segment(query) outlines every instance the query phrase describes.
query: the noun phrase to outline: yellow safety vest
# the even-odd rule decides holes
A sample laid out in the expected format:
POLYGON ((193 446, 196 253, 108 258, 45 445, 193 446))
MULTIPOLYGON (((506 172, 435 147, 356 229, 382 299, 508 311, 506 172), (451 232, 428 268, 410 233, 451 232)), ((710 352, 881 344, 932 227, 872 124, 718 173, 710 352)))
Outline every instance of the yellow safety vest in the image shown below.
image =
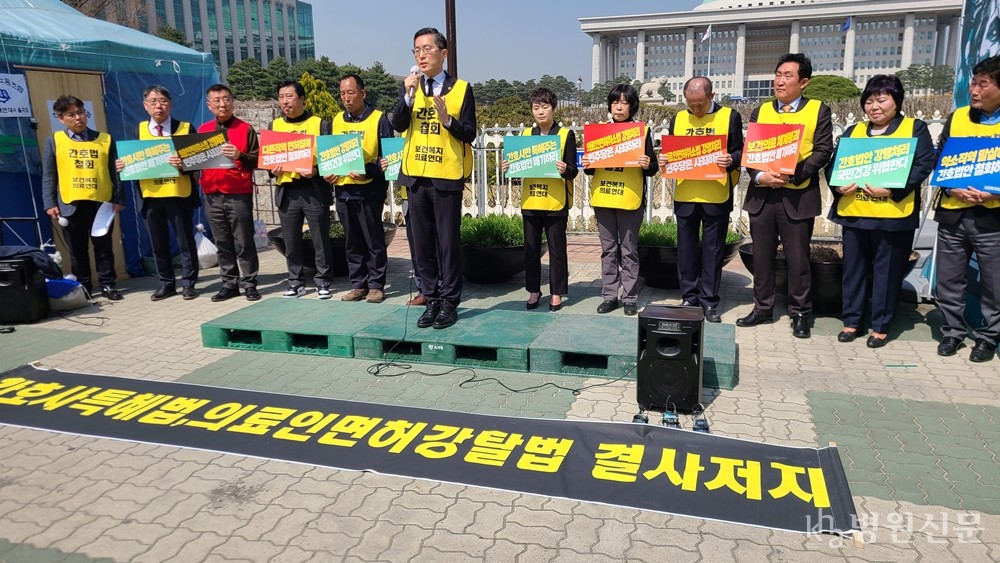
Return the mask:
MULTIPOLYGON (((969 116, 971 107, 966 106, 958 109, 953 113, 949 130, 949 137, 1000 137, 1000 124, 988 125, 972 122, 969 116)), ((944 190, 939 190, 938 195, 939 206, 944 209, 961 209, 980 205, 987 208, 1000 208, 1000 200, 993 200, 980 204, 973 204, 964 202, 947 194, 944 190)))
MULTIPOLYGON (((306 134, 312 135, 314 137, 321 135, 321 127, 322 119, 313 115, 303 121, 299 122, 289 122, 282 118, 275 119, 271 124, 271 130, 280 132, 306 134)), ((275 177, 275 184, 283 184, 291 182, 296 179, 301 177, 301 174, 289 171, 283 171, 275 177)), ((316 165, 316 155, 314 150, 313 160, 313 164, 316 165)), ((315 139, 312 144, 315 146, 315 139)))
MULTIPOLYGON (((142 197, 147 198, 178 197, 187 197, 191 195, 192 185, 189 175, 182 173, 178 177, 140 180, 139 185, 142 197)), ((144 121, 138 125, 139 140, 146 140, 163 139, 151 134, 148 127, 148 121, 144 121)), ((174 135, 188 135, 191 131, 191 124, 182 121, 174 135)))
MULTIPOLYGON (((378 125, 382 115, 382 111, 376 109, 362 122, 347 122, 343 117, 343 113, 337 114, 333 120, 332 129, 333 134, 341 134, 356 133, 360 135, 364 161, 366 164, 375 162, 378 156, 379 139, 378 134, 378 125)), ((372 182, 371 177, 363 180, 355 180, 346 175, 338 179, 338 185, 355 184, 366 184, 372 182)))
MULTIPOLYGON (((468 178, 472 171, 472 147, 456 138, 446 129, 438 119, 432 98, 426 96, 421 88, 417 88, 411 113, 411 121, 407 132, 401 172, 412 178, 418 177, 457 180, 468 178)), ((444 97, 448 114, 454 117, 460 115, 468 83, 463 80, 456 80, 454 86, 444 97)))
MULTIPOLYGON (((821 105, 820 100, 808 99, 803 99, 804 106, 798 112, 780 113, 774 109, 773 103, 765 103, 760 107, 757 122, 768 124, 783 124, 804 125, 805 129, 800 143, 797 162, 801 162, 808 158, 813 152, 815 130, 821 105)), ((797 185, 788 182, 782 187, 796 189, 803 189, 809 187, 811 179, 807 178, 804 183, 797 185)))
MULTIPOLYGON (((730 196, 730 187, 735 185, 739 180, 740 168, 727 173, 727 178, 719 180, 677 180, 674 197, 675 201, 716 204, 728 201, 730 196)), ((699 118, 686 109, 677 113, 672 134, 688 136, 709 136, 726 135, 728 142, 729 125, 732 108, 722 107, 717 112, 708 114, 699 118)))
MULTIPOLYGON (((645 186, 645 177, 641 168, 637 167, 599 168, 595 170, 591 186, 591 207, 598 207, 631 210, 638 209, 642 203, 645 186)), ((647 128, 646 136, 647 140, 650 134, 647 128)))
MULTIPOLYGON (((521 204, 522 209, 546 211, 556 211, 564 209, 568 200, 572 205, 572 186, 569 181, 561 178, 524 178, 522 183, 521 204)), ((560 140, 560 160, 565 151, 568 140, 569 128, 561 127, 557 133, 560 140)), ((522 132, 522 136, 531 136, 533 129, 529 127, 522 132)))
POLYGON ((82 200, 103 202, 110 201, 112 197, 112 180, 110 175, 108 159, 110 154, 111 136, 105 133, 99 133, 96 139, 89 141, 74 141, 63 131, 58 131, 53 134, 60 198, 66 204, 82 200))
MULTIPOLYGON (((890 218, 905 218, 910 216, 914 211, 916 191, 911 192, 903 200, 896 202, 891 197, 871 198, 859 189, 851 196, 841 196, 838 201, 837 208, 838 215, 845 217, 890 218)), ((899 126, 892 134, 880 135, 879 138, 895 137, 905 138, 913 137, 914 118, 904 117, 899 126)), ((856 125, 852 131, 851 138, 863 138, 868 137, 866 124, 863 122, 856 125)))

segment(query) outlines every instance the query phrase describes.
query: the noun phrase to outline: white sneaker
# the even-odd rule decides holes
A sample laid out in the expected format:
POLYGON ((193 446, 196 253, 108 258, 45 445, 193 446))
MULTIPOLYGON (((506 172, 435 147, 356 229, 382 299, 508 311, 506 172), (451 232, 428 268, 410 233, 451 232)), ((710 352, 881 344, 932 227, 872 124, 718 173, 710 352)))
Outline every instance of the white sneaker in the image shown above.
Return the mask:
POLYGON ((301 285, 297 286, 290 286, 282 295, 283 298, 297 298, 305 294, 306 290, 304 286, 301 285))
POLYGON ((333 294, 329 286, 320 286, 317 291, 318 298, 322 300, 326 300, 332 298, 333 294))

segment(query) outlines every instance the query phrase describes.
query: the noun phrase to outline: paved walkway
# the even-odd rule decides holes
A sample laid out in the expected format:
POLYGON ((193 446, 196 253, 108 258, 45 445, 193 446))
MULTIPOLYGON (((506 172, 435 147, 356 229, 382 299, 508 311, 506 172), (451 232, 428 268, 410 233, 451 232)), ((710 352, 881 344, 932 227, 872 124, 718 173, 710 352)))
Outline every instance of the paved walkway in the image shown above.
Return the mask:
MULTIPOLYGON (((765 560, 982 561, 1000 560, 1000 361, 973 365, 966 355, 940 359, 935 353, 939 315, 928 305, 905 304, 889 346, 873 352, 860 341, 837 344, 838 319, 818 317, 811 340, 792 339, 786 316, 772 325, 737 330, 740 382, 735 390, 709 393, 712 433, 780 444, 812 446, 838 442, 864 531, 864 549, 833 536, 808 536, 587 503, 169 447, 147 445, 0 426, 0 562, 81 561, 573 561, 765 560)), ((517 416, 630 421, 636 411, 634 382, 622 381, 574 395, 560 390, 514 393, 495 387, 459 388, 460 376, 433 376, 446 370, 428 365, 424 374, 377 380, 367 373, 370 362, 279 354, 206 349, 200 345, 199 324, 247 305, 242 299, 213 304, 208 298, 220 287, 215 271, 203 275, 199 299, 151 302, 152 277, 122 282, 125 298, 0 334, 0 369, 32 362, 66 370, 517 416)), ((593 315, 599 301, 599 247, 595 237, 573 237, 570 252, 571 294, 561 315, 593 315)), ((738 260, 725 269, 722 311, 727 324, 750 310, 750 277, 738 260)), ((523 277, 501 287, 466 285, 464 306, 521 308, 523 277)), ((391 247, 389 302, 404 303, 409 297, 407 249, 402 232, 391 247)), ((266 298, 279 298, 284 261, 274 250, 262 252, 261 285, 266 298)), ((537 376, 477 370, 482 376, 498 376, 515 389, 537 383, 537 376)), ((643 288, 640 303, 676 303, 678 292, 643 288)), ((607 380, 551 376, 551 380, 573 388, 607 380)))

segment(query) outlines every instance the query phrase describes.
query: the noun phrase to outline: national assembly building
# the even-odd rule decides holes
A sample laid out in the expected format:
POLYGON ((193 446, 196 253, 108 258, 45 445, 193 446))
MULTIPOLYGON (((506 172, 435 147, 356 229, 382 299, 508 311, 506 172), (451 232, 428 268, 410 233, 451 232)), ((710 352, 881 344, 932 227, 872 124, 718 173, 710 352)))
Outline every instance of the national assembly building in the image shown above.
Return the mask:
POLYGON ((861 87, 875 74, 892 74, 915 64, 957 66, 963 0, 707 0, 691 11, 580 18, 582 31, 592 37, 592 83, 597 84, 624 75, 654 86, 665 85, 679 97, 684 80, 697 75, 711 77, 718 95, 756 99, 771 97, 775 65, 785 52, 804 52, 812 61, 815 74, 830 74, 848 77, 861 87))

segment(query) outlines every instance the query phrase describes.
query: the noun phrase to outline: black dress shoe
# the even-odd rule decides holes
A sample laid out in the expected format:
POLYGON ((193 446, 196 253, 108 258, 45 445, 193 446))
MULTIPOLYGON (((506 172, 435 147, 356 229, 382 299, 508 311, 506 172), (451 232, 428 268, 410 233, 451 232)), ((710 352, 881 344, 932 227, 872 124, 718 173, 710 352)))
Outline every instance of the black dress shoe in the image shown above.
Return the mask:
POLYGON ((232 287, 224 287, 220 291, 211 298, 211 302, 219 302, 234 298, 240 295, 238 288, 232 287))
POLYGON ((888 341, 888 337, 879 338, 873 335, 867 339, 866 346, 873 349, 882 347, 886 345, 888 341))
POLYGON ((433 329, 443 329, 454 325, 457 321, 457 310, 450 303, 443 303, 441 306, 440 311, 434 319, 433 324, 433 329))
POLYGON ((964 347, 963 339, 955 337, 944 337, 939 345, 937 349, 937 354, 940 356, 954 356, 960 348, 964 347))
POLYGON ((609 300, 601 303, 597 308, 597 313, 601 314, 605 314, 610 312, 616 309, 618 305, 617 300, 609 300))
POLYGON ((982 338, 977 340, 970 354, 970 361, 975 362, 984 362, 992 360, 996 354, 996 344, 987 340, 982 338))
POLYGON ((792 316, 792 332, 794 337, 804 339, 812 337, 807 316, 805 315, 801 314, 792 316))
POLYGON ((737 320, 735 324, 740 327, 751 327, 762 324, 775 322, 772 313, 768 312, 769 313, 760 312, 755 310, 748 315, 737 320))
POLYGON ((538 307, 541 296, 541 294, 539 294, 539 298, 534 301, 535 302, 527 301, 525 305, 526 310, 533 310, 537 308, 538 307))
POLYGON ((417 319, 417 328, 426 328, 433 325, 436 317, 437 317, 441 310, 441 301, 430 301, 426 306, 424 313, 417 319))
POLYGON ((720 323, 722 319, 721 320, 721 315, 715 307, 706 307, 704 310, 704 317, 707 322, 716 323, 720 323))
POLYGON ((175 286, 169 285, 170 286, 164 285, 159 288, 151 295, 150 299, 153 301, 157 301, 165 299, 172 296, 176 295, 176 290, 175 286))
POLYGON ((101 288, 101 295, 110 301, 119 301, 123 299, 122 295, 114 286, 108 285, 103 285, 101 288))
POLYGON ((632 303, 627 303, 623 305, 623 311, 625 316, 633 316, 637 315, 637 308, 636 304, 632 303))
POLYGON ((258 290, 254 287, 249 287, 245 289, 244 295, 247 301, 257 301, 261 299, 261 296, 258 290))
POLYGON ((182 291, 182 296, 184 300, 190 300, 194 299, 198 297, 198 293, 196 289, 192 286, 185 286, 182 291))
POLYGON ((865 335, 860 330, 850 331, 842 330, 837 337, 838 342, 845 343, 849 343, 854 341, 857 337, 865 335))

